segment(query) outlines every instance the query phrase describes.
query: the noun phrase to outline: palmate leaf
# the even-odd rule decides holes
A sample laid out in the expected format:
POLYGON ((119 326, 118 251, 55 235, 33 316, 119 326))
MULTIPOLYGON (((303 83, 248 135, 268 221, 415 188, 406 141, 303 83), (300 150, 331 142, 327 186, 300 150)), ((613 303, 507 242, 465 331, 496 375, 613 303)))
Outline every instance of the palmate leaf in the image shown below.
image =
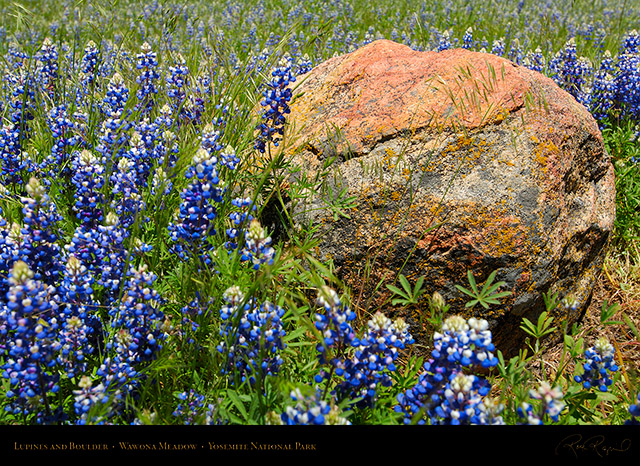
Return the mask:
POLYGON ((478 304, 482 305, 485 309, 488 309, 490 304, 500 304, 500 299, 510 295, 511 291, 495 292, 499 288, 507 283, 502 281, 493 284, 497 271, 492 272, 487 279, 481 291, 478 291, 478 285, 471 271, 468 271, 467 276, 471 290, 467 289, 459 285, 455 285, 458 290, 474 299, 466 303, 465 307, 472 308, 478 304))
POLYGON ((424 281, 424 276, 419 277, 413 289, 405 276, 400 274, 398 278, 403 289, 401 289, 396 286, 389 284, 386 285, 387 288, 399 297, 392 300, 392 305, 403 304, 401 305, 414 304, 418 302, 420 296, 423 292, 422 288, 424 281))
MULTIPOLYGON (((406 299, 410 298, 404 291, 393 285, 387 284, 387 288, 395 294, 400 296, 406 299)), ((393 301, 394 305, 396 302, 401 298, 395 298, 393 301)))
POLYGON ((557 330, 557 327, 550 327, 554 319, 550 316, 548 312, 542 312, 538 317, 537 325, 535 324, 528 319, 523 317, 522 320, 521 329, 536 339, 540 339, 547 335, 552 333, 557 330))

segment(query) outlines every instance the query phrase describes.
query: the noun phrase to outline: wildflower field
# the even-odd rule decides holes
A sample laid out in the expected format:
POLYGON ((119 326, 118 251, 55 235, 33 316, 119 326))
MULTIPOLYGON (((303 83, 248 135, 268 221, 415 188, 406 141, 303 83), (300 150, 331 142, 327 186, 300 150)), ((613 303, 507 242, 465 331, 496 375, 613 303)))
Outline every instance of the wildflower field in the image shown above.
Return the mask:
MULTIPOLYGON (((114 1, 33 1, 0 1, 0 311, 0 424, 15 426, 48 425, 388 425, 421 424, 444 425, 630 425, 639 424, 640 259, 640 4, 629 1, 432 1, 367 2, 363 0, 114 1), (493 345, 486 320, 454 316, 438 294, 426 297, 432 335, 429 348, 419 348, 404 321, 390 318, 394 310, 419 297, 422 285, 398 276, 395 298, 379 309, 358 309, 330 265, 314 257, 314 225, 290 229, 280 185, 290 165, 286 157, 288 105, 293 97, 289 85, 320 62, 384 37, 423 51, 459 47, 499 55, 549 76, 592 112, 599 124, 616 171, 617 211, 615 230, 592 305, 580 326, 564 329, 564 341, 550 347, 543 338, 558 324, 545 313, 538 322, 521 322, 530 339, 519 355, 507 359, 493 345)), ((476 303, 489 306, 500 300, 500 287, 461 282, 476 303)), ((570 304, 570 297, 547 296, 548 310, 570 304)), ((287 194, 301 197, 315 188, 302 182, 287 194)), ((348 199, 331 207, 339 215, 348 215, 348 199)))

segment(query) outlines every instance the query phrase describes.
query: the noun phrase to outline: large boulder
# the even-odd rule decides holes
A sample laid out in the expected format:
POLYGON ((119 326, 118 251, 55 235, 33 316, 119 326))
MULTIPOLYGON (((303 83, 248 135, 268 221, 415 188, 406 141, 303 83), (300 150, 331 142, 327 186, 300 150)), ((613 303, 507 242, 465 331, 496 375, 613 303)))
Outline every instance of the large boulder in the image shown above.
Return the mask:
POLYGON ((574 298, 573 307, 558 306, 552 314, 558 328, 578 322, 587 307, 604 258, 615 215, 614 171, 595 120, 571 95, 540 74, 496 56, 459 49, 440 52, 420 52, 387 40, 379 40, 348 54, 329 59, 298 80, 290 108, 287 152, 309 180, 321 175, 320 193, 290 207, 296 223, 318 227, 318 258, 333 261, 338 275, 351 287, 354 304, 365 314, 383 306, 388 314, 394 314, 386 284, 396 283, 400 273, 412 282, 425 275, 425 297, 419 305, 395 310, 403 315, 424 345, 428 342, 423 321, 428 296, 437 290, 454 312, 488 319, 497 348, 510 355, 523 345, 522 317, 535 321, 545 309, 544 293, 574 298), (496 280, 507 282, 500 290, 513 292, 497 306, 465 308, 467 298, 454 284, 467 285, 467 269, 480 284, 496 269, 496 280), (329 206, 341 191, 352 198, 351 207, 338 216, 329 206))

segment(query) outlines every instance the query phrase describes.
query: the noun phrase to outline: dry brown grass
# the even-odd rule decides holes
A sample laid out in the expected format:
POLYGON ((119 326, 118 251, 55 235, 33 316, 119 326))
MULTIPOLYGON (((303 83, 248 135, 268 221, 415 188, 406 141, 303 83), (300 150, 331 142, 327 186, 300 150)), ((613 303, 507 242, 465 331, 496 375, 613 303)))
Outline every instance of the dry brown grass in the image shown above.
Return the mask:
MULTIPOLYGON (((625 385, 624 389, 633 397, 639 389, 640 373, 640 338, 629 325, 629 321, 636 329, 640 328, 640 263, 634 263, 629 253, 610 252, 605 261, 601 277, 594 290, 591 303, 585 314, 575 339, 583 337, 585 347, 592 346, 597 338, 604 336, 616 347, 621 374, 621 383, 625 385), (605 302, 619 305, 619 309, 611 319, 623 323, 603 326, 601 322, 601 310, 605 302)), ((563 344, 559 342, 544 348, 543 357, 546 375, 553 377, 562 358, 563 344)), ((536 376, 542 378, 541 369, 536 361, 536 367, 530 367, 536 376)))

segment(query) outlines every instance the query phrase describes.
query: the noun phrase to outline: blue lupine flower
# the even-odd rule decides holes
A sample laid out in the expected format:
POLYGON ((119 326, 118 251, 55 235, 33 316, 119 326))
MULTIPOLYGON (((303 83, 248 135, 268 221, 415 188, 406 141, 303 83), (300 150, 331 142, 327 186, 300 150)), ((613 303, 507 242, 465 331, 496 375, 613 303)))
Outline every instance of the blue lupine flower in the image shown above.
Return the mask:
POLYGON ((111 319, 110 326, 116 330, 115 337, 105 345, 107 350, 115 352, 120 360, 134 367, 141 368, 143 363, 149 363, 155 359, 166 336, 164 329, 164 315, 160 308, 161 298, 158 292, 152 287, 158 276, 147 271, 147 267, 143 265, 137 268, 131 267, 128 273, 121 302, 119 306, 111 308, 109 312, 111 319))
POLYGON ((614 77, 615 72, 614 67, 613 60, 608 49, 604 54, 598 70, 594 75, 592 85, 589 109, 596 120, 600 123, 608 116, 611 109, 613 108, 616 96, 616 81, 614 77))
POLYGON ((460 374, 466 374, 468 368, 492 368, 499 362, 493 354, 495 348, 491 340, 491 334, 486 320, 473 318, 467 320, 459 316, 451 316, 442 324, 442 331, 434 334, 433 349, 431 353, 432 358, 425 362, 417 383, 412 389, 398 395, 398 404, 393 408, 404 415, 404 422, 408 424, 414 422, 424 425, 423 415, 427 416, 432 424, 465 423, 481 423, 492 418, 485 415, 487 408, 482 399, 489 393, 491 386, 488 380, 481 377, 465 378, 456 378, 460 374))
POLYGON ((290 392, 291 399, 295 402, 295 405, 287 407, 285 411, 279 417, 272 420, 271 424, 298 425, 351 425, 347 418, 342 416, 339 408, 333 401, 328 403, 322 399, 321 391, 317 390, 310 395, 305 395, 298 387, 290 392))
POLYGON ((634 29, 625 35, 622 46, 627 53, 640 53, 640 35, 637 30, 634 29))
POLYGON ((459 372, 451 374, 443 394, 443 400, 435 407, 436 421, 437 424, 460 425, 470 424, 472 419, 477 418, 477 408, 482 405, 483 397, 477 388, 479 378, 473 374, 468 375, 459 372))
POLYGON ((179 158, 180 148, 178 144, 176 135, 171 131, 167 130, 162 132, 161 137, 156 140, 156 145, 153 151, 152 159, 157 161, 158 166, 163 167, 163 170, 173 171, 179 158))
POLYGON ((72 161, 72 183, 76 186, 75 201, 73 208, 76 216, 80 222, 90 228, 94 227, 103 221, 104 196, 102 191, 105 181, 105 167, 91 151, 85 149, 78 153, 76 155, 72 161))
POLYGON ((113 415, 113 411, 109 409, 106 413, 100 416, 90 415, 92 408, 95 412, 95 406, 105 405, 109 398, 106 394, 105 386, 101 383, 94 386, 93 382, 89 376, 83 375, 78 384, 79 389, 73 391, 74 397, 74 411, 78 417, 76 424, 82 425, 91 424, 104 424, 106 419, 113 415))
POLYGON ((216 130, 212 123, 207 123, 202 130, 200 137, 200 147, 206 150, 209 154, 213 155, 218 152, 222 150, 223 146, 219 143, 221 135, 220 131, 216 130))
POLYGON ((475 406, 474 414, 471 419, 471 424, 480 425, 504 425, 505 422, 501 415, 504 409, 504 405, 497 399, 486 395, 482 400, 482 403, 475 406))
POLYGON ((187 169, 185 176, 192 180, 181 194, 182 202, 180 206, 176 221, 169 225, 170 238, 175 244, 175 249, 180 258, 186 259, 197 251, 204 264, 212 264, 208 253, 214 246, 208 242, 208 238, 215 235, 214 219, 217 215, 216 203, 222 202, 224 187, 220 186, 217 168, 217 158, 201 147, 193 157, 191 165, 187 169))
POLYGON ((118 218, 113 212, 109 212, 105 218, 104 224, 93 228, 82 226, 77 227, 70 241, 65 247, 68 253, 76 255, 93 275, 97 284, 101 289, 101 299, 103 303, 109 304, 119 297, 127 262, 130 254, 123 244, 128 237, 128 231, 121 226, 118 218))
POLYGON ((257 219, 252 219, 248 227, 245 231, 245 245, 241 252, 241 260, 250 262, 253 269, 258 270, 262 264, 272 265, 275 255, 275 250, 271 245, 271 237, 267 235, 265 230, 257 219))
POLYGON ((29 240, 29 235, 23 232, 21 225, 15 222, 11 224, 7 223, 6 220, 0 216, 0 292, 3 296, 8 291, 10 284, 8 280, 9 272, 13 266, 17 261, 29 262, 31 244, 29 240))
POLYGON ((313 63, 309 56, 306 53, 305 55, 298 59, 296 63, 296 73, 297 75, 301 75, 306 73, 310 71, 313 67, 313 63))
POLYGON ((640 115, 640 53, 638 52, 637 41, 638 33, 634 30, 626 36, 623 42, 622 47, 617 57, 616 67, 616 71, 614 76, 616 93, 615 97, 616 105, 622 112, 622 117, 630 117, 636 120, 640 115))
POLYGON ((262 153, 266 152, 268 144, 272 144, 277 147, 282 139, 286 120, 286 115, 290 113, 289 104, 292 94, 289 84, 295 82, 296 78, 292 70, 293 63, 290 57, 284 57, 276 68, 271 72, 272 78, 267 84, 266 88, 263 92, 263 99, 260 104, 266 108, 262 115, 263 122, 258 126, 259 134, 254 147, 262 153))
POLYGON ((94 298, 92 286, 94 282, 93 276, 77 257, 70 255, 66 264, 64 276, 61 284, 58 288, 60 324, 59 338, 61 345, 58 362, 69 378, 73 378, 77 375, 85 372, 87 365, 86 356, 92 354, 99 340, 99 335, 93 334, 102 327, 100 321, 95 313, 98 308, 98 304, 94 298))
POLYGON ((95 77, 94 75, 97 70, 98 61, 99 57, 99 51, 94 41, 90 40, 85 47, 83 56, 79 65, 81 73, 86 76, 84 81, 83 79, 83 86, 87 86, 93 83, 95 77))
POLYGON ((158 197, 162 200, 172 191, 173 184, 163 167, 159 166, 155 171, 153 176, 151 190, 151 195, 158 197))
POLYGON ((506 48, 506 44, 504 38, 502 37, 498 39, 493 41, 492 46, 491 53, 498 56, 503 56, 506 48))
POLYGON ((452 48, 452 44, 450 38, 450 34, 448 30, 446 30, 440 35, 438 44, 437 49, 438 52, 446 50, 452 48))
POLYGON ((157 123, 145 118, 135 124, 135 128, 129 140, 129 147, 127 151, 123 152, 123 155, 130 159, 134 164, 134 174, 136 181, 136 185, 141 188, 146 186, 148 178, 154 164, 160 154, 157 148, 158 142, 162 133, 157 123))
POLYGON ((522 48, 522 47, 518 38, 514 38, 511 45, 507 58, 517 64, 521 64, 525 55, 525 53, 522 48))
POLYGON ((173 126, 177 117, 175 116, 177 115, 170 105, 164 104, 159 110, 157 115, 153 122, 154 126, 156 129, 156 136, 161 134, 165 131, 170 130, 173 126))
POLYGON ((226 167, 230 170, 235 170, 237 166, 240 162, 240 158, 236 154, 235 149, 228 144, 220 153, 220 161, 221 165, 226 167))
POLYGON ((12 73, 8 74, 7 80, 11 90, 11 97, 9 103, 10 112, 9 119, 24 140, 30 136, 30 131, 28 123, 34 118, 35 112, 35 90, 34 76, 23 69, 19 68, 12 73))
POLYGON ((103 100, 102 111, 107 115, 114 115, 116 118, 123 114, 124 108, 129 97, 129 90, 125 83, 121 73, 114 73, 109 82, 107 87, 107 91, 103 100))
POLYGON ((20 142, 20 133, 18 127, 13 124, 8 125, 3 125, 0 131, 0 182, 6 185, 14 184, 19 185, 24 184, 23 175, 33 171, 35 168, 28 155, 22 152, 20 142))
POLYGON ((631 419, 625 421, 625 425, 640 425, 640 393, 639 393, 636 400, 635 404, 630 405, 629 410, 630 415, 631 413, 631 419))
POLYGON ((529 396, 534 400, 540 400, 533 404, 528 402, 524 402, 519 406, 517 411, 519 416, 525 419, 525 424, 532 425, 543 425, 545 415, 549 417, 553 422, 557 422, 560 414, 565 406, 563 400, 563 393, 559 387, 552 387, 548 382, 543 381, 537 389, 530 389, 529 396))
POLYGON ((102 123, 99 135, 99 141, 95 148, 97 152, 101 154, 100 161, 105 167, 122 156, 126 150, 125 146, 129 138, 127 132, 132 124, 122 117, 121 113, 111 113, 102 123))
POLYGON ((68 177, 72 171, 69 165, 69 151, 68 149, 78 144, 79 140, 75 132, 76 126, 70 119, 65 105, 59 105, 51 109, 48 118, 48 122, 49 128, 54 139, 54 143, 52 147, 51 152, 45 161, 41 164, 41 168, 49 173, 51 177, 59 176, 68 177))
POLYGON ((177 113, 180 111, 187 98, 186 88, 188 84, 189 74, 189 70, 182 55, 178 54, 175 60, 175 64, 170 66, 165 79, 167 95, 170 99, 173 110, 177 113))
POLYGON ((177 418, 184 425, 211 425, 220 424, 221 422, 216 413, 217 409, 214 404, 209 404, 205 405, 205 397, 194 390, 190 388, 189 392, 183 392, 177 395, 181 402, 173 412, 172 415, 177 418))
POLYGON ((24 225, 22 232, 26 238, 24 245, 28 253, 26 262, 34 273, 36 279, 51 285, 55 285, 63 266, 60 256, 60 248, 57 243, 60 238, 59 225, 63 217, 58 213, 56 205, 52 202, 43 186, 36 178, 32 177, 26 187, 28 197, 21 198, 23 205, 23 221, 24 225))
POLYGON ((320 365, 330 363, 332 367, 328 370, 323 369, 314 377, 317 383, 330 379, 333 373, 339 376, 344 375, 345 363, 343 357, 343 353, 354 344, 358 343, 355 332, 350 323, 356 318, 356 314, 347 306, 342 303, 336 291, 324 285, 318 292, 317 304, 323 308, 323 312, 315 312, 315 326, 322 336, 322 341, 316 345, 320 365))
POLYGON ((140 386, 143 375, 138 372, 128 361, 121 360, 119 354, 106 358, 96 371, 96 375, 100 381, 95 390, 100 392, 99 399, 107 408, 107 412, 99 418, 92 417, 87 423, 96 424, 107 424, 112 417, 119 415, 126 415, 125 411, 127 406, 125 402, 128 396, 135 396, 140 386))
POLYGON ((37 59, 40 63, 37 72, 37 80, 39 87, 49 98, 53 100, 57 91, 56 86, 57 86, 59 70, 58 63, 58 52, 57 48, 51 39, 48 36, 44 41, 37 55, 37 59))
POLYGON ((583 57, 578 56, 575 39, 571 38, 565 44, 563 48, 555 54, 548 64, 551 76, 560 87, 575 97, 575 99, 589 107, 587 99, 589 93, 584 87, 588 79, 592 73, 592 66, 589 60, 583 57))
POLYGON ((34 273, 25 262, 19 261, 12 266, 9 279, 11 286, 6 295, 6 300, 0 309, 0 348, 2 352, 2 376, 9 381, 9 388, 5 395, 9 400, 7 407, 14 415, 28 416, 35 415, 38 423, 52 423, 60 420, 51 403, 54 399, 52 395, 58 391, 59 374, 56 370, 57 362, 56 357, 60 348, 58 333, 59 325, 57 307, 51 298, 55 293, 55 288, 34 278, 34 273))
POLYGON ((244 294, 236 285, 225 291, 223 297, 226 303, 220 310, 220 315, 224 323, 219 333, 224 339, 217 347, 218 351, 225 356, 226 361, 222 372, 229 375, 233 383, 236 377, 242 382, 247 381, 253 385, 257 380, 277 373, 283 361, 278 352, 284 348, 283 338, 286 334, 282 321, 285 311, 282 307, 268 302, 258 304, 252 299, 243 304, 244 294))
POLYGON ((391 373, 396 371, 395 362, 398 358, 399 352, 414 341, 408 330, 408 325, 400 318, 393 321, 379 311, 368 321, 366 334, 356 342, 354 340, 355 350, 354 356, 345 358, 343 376, 345 381, 340 383, 337 389, 339 399, 349 398, 354 399, 360 398, 357 405, 371 406, 375 403, 378 389, 380 387, 390 387, 392 383, 391 373))
POLYGON ((530 69, 541 73, 544 72, 546 65, 546 60, 540 48, 538 47, 533 51, 529 50, 525 55, 522 61, 523 65, 530 69))
POLYGON ((91 39, 85 47, 83 56, 79 64, 79 70, 81 74, 80 87, 77 94, 76 103, 80 106, 88 106, 92 101, 92 95, 95 90, 99 69, 99 51, 95 43, 91 39))
POLYGON ((610 373, 618 371, 618 367, 615 363, 614 359, 615 355, 615 350, 613 346, 605 337, 601 337, 596 341, 595 345, 585 351, 585 361, 582 366, 584 373, 574 377, 575 381, 582 384, 584 388, 588 390, 593 387, 597 387, 601 392, 606 392, 608 388, 613 382, 611 378, 610 373))
POLYGON ((141 109, 143 114, 148 113, 155 104, 155 96, 158 91, 157 86, 157 82, 160 76, 157 70, 158 64, 156 53, 152 51, 151 47, 146 41, 141 47, 141 52, 137 56, 137 61, 136 66, 140 73, 136 79, 136 81, 139 85, 136 95, 138 99, 137 109, 141 109))
POLYGON ((137 162, 135 152, 134 137, 132 137, 132 147, 126 156, 121 157, 111 175, 112 196, 111 207, 120 220, 123 228, 127 229, 137 221, 144 222, 147 218, 144 213, 146 209, 146 205, 141 195, 139 187, 144 187, 146 183, 142 184, 138 180, 136 168, 140 168, 142 164, 137 162))
POLYGON ((467 49, 472 49, 474 45, 473 32, 473 31, 472 27, 469 27, 465 32, 462 39, 462 48, 467 49))
POLYGON ((254 220, 254 216, 250 212, 256 211, 257 207, 251 198, 247 197, 247 198, 233 198, 230 204, 242 210, 231 212, 229 215, 232 225, 231 227, 226 229, 226 235, 233 241, 228 241, 224 244, 230 251, 235 250, 238 245, 234 240, 239 237, 239 228, 244 227, 254 220))
POLYGON ((23 51, 18 49, 16 44, 14 42, 10 42, 8 48, 7 60, 11 65, 11 69, 17 69, 24 68, 25 64, 29 59, 29 54, 23 51))

